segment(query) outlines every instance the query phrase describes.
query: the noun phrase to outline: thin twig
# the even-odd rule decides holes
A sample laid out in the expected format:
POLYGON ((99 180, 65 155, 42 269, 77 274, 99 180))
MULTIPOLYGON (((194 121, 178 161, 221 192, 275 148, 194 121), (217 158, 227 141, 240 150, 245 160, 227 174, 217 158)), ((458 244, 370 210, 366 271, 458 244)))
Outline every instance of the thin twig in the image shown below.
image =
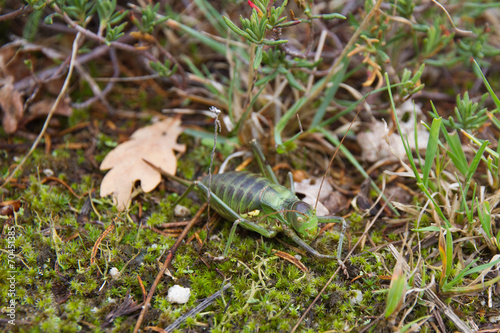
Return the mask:
POLYGON ((26 5, 14 11, 0 16, 0 22, 3 21, 15 18, 16 17, 24 15, 29 14, 34 11, 34 8, 28 5, 26 5))
POLYGON ((94 78, 94 81, 99 82, 129 82, 142 81, 146 80, 159 78, 161 76, 158 74, 151 74, 149 75, 138 76, 130 77, 102 77, 94 78))
POLYGON ((1 189, 10 182, 10 181, 19 170, 21 170, 27 159, 33 152, 37 147, 41 139, 44 135, 48 127, 50 121, 53 115, 64 95, 68 87, 73 71, 75 65, 75 61, 78 49, 80 37, 83 35, 79 33, 75 37, 72 48, 72 52, 69 66, 68 73, 65 80, 60 92, 50 110, 41 131, 28 152, 10 175, 6 178, 4 182, 0 187, 1 189))
POLYGON ((472 37, 476 36, 472 31, 460 29, 461 28, 456 27, 453 20, 451 16, 444 6, 442 4, 435 0, 431 0, 431 1, 443 10, 456 32, 472 37))
MULTIPOLYGON (((76 60, 81 65, 91 61, 104 55, 109 52, 110 46, 106 45, 100 45, 94 49, 89 53, 78 56, 76 60)), ((60 70, 61 66, 65 66, 64 62, 61 65, 42 70, 36 73, 36 77, 38 81, 43 82, 54 77, 59 70, 60 70)), ((28 90, 33 85, 37 82, 35 80, 31 75, 29 77, 22 79, 14 84, 14 89, 20 91, 28 90)), ((119 39, 122 44, 133 40, 132 37, 127 35, 119 39)))
POLYGON ((76 197, 76 198, 81 199, 81 196, 76 193, 67 183, 60 179, 55 177, 45 177, 41 182, 41 184, 45 184, 48 181, 54 181, 59 183, 68 189, 69 192, 76 197))
POLYGON ((90 262, 92 266, 95 262, 95 259, 97 255, 98 250, 100 245, 104 239, 115 227, 115 225, 114 224, 110 224, 106 230, 101 234, 97 240, 96 240, 91 253, 90 262))
POLYGON ((189 224, 187 225, 179 236, 174 244, 169 251, 165 260, 165 261, 160 269, 144 303, 143 308, 139 316, 135 327, 133 332, 136 333, 138 332, 143 320, 150 305, 151 300, 154 294, 156 288, 160 281, 163 277, 164 273, 174 256, 177 249, 180 245, 183 240, 186 236, 191 228, 197 221, 207 206, 206 202, 198 211, 195 216, 191 219, 189 224))
POLYGON ((101 37, 89 30, 84 28, 74 21, 64 12, 55 4, 53 4, 53 8, 56 12, 62 16, 63 20, 67 23, 73 28, 80 33, 91 39, 95 40, 101 43, 105 44, 105 43, 114 48, 135 53, 139 53, 145 56, 149 60, 154 62, 158 62, 159 60, 151 54, 138 49, 133 46, 115 41, 110 41, 112 42, 107 41, 104 37, 101 37))
MULTIPOLYGON (((95 81, 83 68, 79 63, 77 69, 85 79, 86 79, 95 96, 82 103, 73 103, 72 106, 77 109, 84 109, 88 107, 98 100, 100 100, 106 107, 110 113, 113 113, 113 108, 105 98, 106 95, 111 91, 114 86, 114 81, 109 81, 104 89, 102 91, 95 81)), ((118 78, 120 72, 115 48, 110 48, 109 51, 110 58, 113 66, 113 73, 112 78, 118 78)))

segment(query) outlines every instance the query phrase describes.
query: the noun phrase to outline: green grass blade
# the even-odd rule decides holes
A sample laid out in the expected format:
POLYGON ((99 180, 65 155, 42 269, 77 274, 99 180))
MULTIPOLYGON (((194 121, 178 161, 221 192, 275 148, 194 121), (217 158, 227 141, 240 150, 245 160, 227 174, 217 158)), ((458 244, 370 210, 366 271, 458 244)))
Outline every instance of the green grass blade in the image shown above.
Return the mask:
POLYGON ((431 169, 436 155, 439 138, 439 132, 442 121, 442 118, 434 118, 431 126, 429 138, 426 151, 425 158, 424 166, 422 171, 423 173, 423 182, 424 186, 428 187, 428 182, 431 169))
MULTIPOLYGON (((468 133, 463 130, 461 130, 462 134, 464 135, 476 144, 480 146, 485 142, 476 138, 472 135, 468 133)), ((486 147, 485 151, 492 155, 493 157, 498 158, 499 158, 499 154, 498 152, 493 150, 490 148, 486 147)))
POLYGON ((443 286, 443 291, 449 291, 452 286, 459 282, 459 280, 468 275, 476 273, 482 272, 485 270, 489 269, 500 262, 500 258, 496 260, 488 263, 471 268, 470 268, 478 259, 476 259, 473 261, 464 269, 452 280, 448 283, 443 286))
POLYGON ((211 48, 215 51, 223 55, 227 54, 226 53, 226 45, 222 43, 218 42, 211 38, 198 31, 187 26, 179 22, 169 19, 167 22, 170 27, 178 29, 188 34, 202 43, 211 48))
MULTIPOLYGON (((464 176, 468 174, 469 168, 465 154, 463 150, 461 142, 457 132, 452 135, 447 135, 447 142, 449 146, 449 150, 447 152, 452 161, 455 166, 464 176)), ((442 130, 446 131, 443 125, 442 130)))
POLYGON ((312 128, 316 127, 323 119, 326 113, 326 109, 330 104, 334 97, 338 89, 341 82, 343 82, 347 68, 348 68, 347 63, 347 59, 343 59, 343 66, 341 70, 335 75, 331 81, 331 86, 327 88, 324 98, 322 102, 318 108, 313 118, 311 125, 312 128))
MULTIPOLYGON (((495 117, 491 112, 486 112, 489 118, 495 126, 499 129, 500 129, 500 120, 495 117)), ((500 145, 499 146, 500 148, 500 145)))
POLYGON ((474 63, 476 67, 477 72, 479 73, 482 78, 485 85, 498 110, 500 110, 500 100, 496 95, 490 85, 488 81, 482 72, 478 64, 474 58, 474 63))
POLYGON ((470 181, 475 172, 476 171, 482 156, 489 142, 488 140, 485 140, 479 149, 476 153, 469 167, 468 174, 467 172, 466 179, 466 180, 467 185, 470 181))
MULTIPOLYGON (((381 87, 383 88, 376 89, 367 93, 360 99, 356 101, 349 101, 348 106, 346 109, 325 120, 320 123, 317 127, 325 127, 339 119, 353 110, 360 104, 363 103, 366 98, 371 94, 376 94, 383 91, 387 91, 387 87, 381 87)), ((391 85, 391 89, 404 85, 404 83, 399 83, 391 85)), ((345 101, 340 100, 336 101, 341 105, 346 104, 345 101)), ((346 74, 345 78, 349 77, 349 74, 346 74)))
POLYGON ((214 26, 217 31, 221 37, 226 38, 227 36, 227 27, 224 23, 222 16, 219 11, 218 11, 211 5, 209 1, 205 0, 194 0, 195 3, 200 9, 212 26, 214 26))
POLYGON ((387 297, 385 313, 385 319, 396 315, 404 301, 406 290, 406 277, 404 273, 402 260, 399 259, 395 266, 390 285, 387 297))
POLYGON ((491 219, 491 215, 490 206, 488 202, 486 200, 483 204, 479 205, 479 200, 477 197, 476 199, 478 209, 478 213, 479 217, 482 227, 486 234, 489 239, 491 239, 492 232, 491 219))
POLYGON ((412 231, 419 232, 439 232, 441 230, 440 227, 436 226, 427 226, 429 227, 424 227, 420 228, 412 229, 412 231))
POLYGON ((473 221, 474 201, 475 200, 472 200, 470 209, 467 204, 467 197, 462 184, 459 179, 458 174, 455 173, 456 178, 462 195, 462 208, 466 210, 465 211, 469 223, 472 223, 473 221))
MULTIPOLYGON (((465 154, 463 151, 461 143, 457 133, 450 135, 447 130, 443 123, 441 123, 441 130, 445 138, 445 140, 449 146, 449 150, 447 150, 447 153, 452 160, 453 163, 464 177, 467 173, 469 168, 465 154)), ((433 111, 436 115, 438 114, 433 103, 431 101, 431 106, 433 111)))
POLYGON ((446 236, 445 234, 446 240, 446 258, 447 256, 446 265, 446 281, 450 275, 452 271, 453 257, 453 241, 452 234, 449 228, 447 226, 446 229, 446 236))
POLYGON ((479 149, 476 153, 473 159, 473 160, 468 168, 468 172, 465 176, 465 185, 464 194, 466 195, 468 192, 470 185, 470 184, 472 177, 477 169, 478 166, 483 154, 485 149, 489 142, 487 140, 483 142, 483 143, 479 149))
POLYGON ((455 296, 458 294, 468 294, 479 293, 483 291, 497 283, 499 280, 500 282, 500 276, 498 276, 494 278, 485 282, 476 284, 472 286, 460 287, 448 287, 446 292, 443 292, 443 294, 448 293, 455 296))
POLYGON ((414 320, 403 326, 400 331, 402 333, 404 333, 411 329, 413 330, 416 324, 420 323, 418 322, 423 322, 428 320, 430 318, 434 316, 432 315, 427 315, 414 320))

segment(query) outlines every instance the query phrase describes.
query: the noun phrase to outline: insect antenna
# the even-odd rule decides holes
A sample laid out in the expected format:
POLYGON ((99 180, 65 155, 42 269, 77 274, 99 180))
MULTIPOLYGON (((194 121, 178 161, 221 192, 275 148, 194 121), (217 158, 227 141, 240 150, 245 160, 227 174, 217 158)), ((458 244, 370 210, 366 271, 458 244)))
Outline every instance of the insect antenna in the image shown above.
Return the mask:
MULTIPOLYGON (((214 114, 215 121, 214 122, 214 143, 213 148, 211 154, 210 164, 208 173, 209 175, 208 189, 211 189, 212 175, 212 167, 215 154, 216 147, 217 141, 217 137, 218 133, 221 129, 221 125, 218 117, 221 113, 221 111, 214 106, 212 106, 208 109, 214 114)), ((210 204, 207 208, 207 218, 209 222, 210 220, 210 204)), ((209 190, 207 196, 207 200, 208 204, 210 202, 211 190, 209 190)))
POLYGON ((316 210, 319 201, 319 197, 322 189, 323 184, 326 178, 328 172, 332 164, 334 159, 342 144, 347 135, 347 134, 354 123, 362 108, 366 102, 366 99, 370 96, 371 92, 370 90, 362 105, 359 106, 355 116, 351 123, 350 124, 346 132, 336 149, 333 156, 332 157, 329 162, 328 166, 325 171, 324 175, 320 184, 316 201, 314 208, 316 210))

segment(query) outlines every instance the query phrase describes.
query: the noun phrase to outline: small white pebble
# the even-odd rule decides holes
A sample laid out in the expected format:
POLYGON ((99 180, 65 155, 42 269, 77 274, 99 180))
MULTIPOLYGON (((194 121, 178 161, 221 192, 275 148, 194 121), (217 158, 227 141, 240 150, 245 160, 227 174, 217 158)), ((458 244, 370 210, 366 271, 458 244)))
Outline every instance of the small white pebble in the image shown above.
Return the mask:
POLYGON ((181 205, 176 205, 174 209, 174 215, 177 217, 185 217, 190 215, 190 211, 188 208, 181 205))
POLYGON ((297 255, 294 256, 296 259, 300 261, 302 258, 302 256, 297 254, 297 255))
POLYGON ((169 288, 167 298, 167 302, 168 300, 171 304, 172 303, 184 304, 188 302, 190 295, 190 288, 185 288, 178 285, 174 285, 173 287, 169 288))
POLYGON ((158 245, 155 243, 151 245, 150 248, 150 249, 154 249, 153 250, 158 248, 158 245))
POLYGON ((119 270, 115 267, 114 267, 109 270, 109 274, 111 275, 112 279, 116 280, 117 279, 119 278, 120 274, 119 270))
POLYGON ((54 171, 50 169, 46 168, 48 169, 44 169, 43 172, 47 177, 52 177, 54 175, 54 171))
POLYGON ((353 294, 350 299, 352 305, 354 305, 358 304, 362 301, 363 297, 363 295, 361 291, 359 290, 351 290, 352 294, 353 294))

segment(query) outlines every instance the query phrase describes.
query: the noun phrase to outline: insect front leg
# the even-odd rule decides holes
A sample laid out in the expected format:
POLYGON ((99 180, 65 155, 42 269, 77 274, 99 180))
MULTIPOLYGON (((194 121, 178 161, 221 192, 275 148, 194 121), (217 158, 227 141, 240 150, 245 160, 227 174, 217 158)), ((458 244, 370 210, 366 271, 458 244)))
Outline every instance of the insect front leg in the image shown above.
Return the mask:
POLYGON ((284 227, 283 229, 286 235, 296 242, 300 246, 312 255, 319 259, 337 259, 338 264, 342 268, 344 273, 347 277, 349 276, 346 267, 342 261, 341 258, 342 243, 340 239, 338 249, 337 256, 324 255, 320 253, 309 245, 294 232, 293 229, 284 227))
POLYGON ((327 223, 338 223, 340 222, 342 224, 341 231, 339 238, 339 240, 337 252, 337 260, 339 264, 343 269, 345 275, 348 276, 347 270, 344 264, 341 259, 341 255, 343 246, 343 242, 344 236, 346 232, 347 226, 346 220, 344 218, 337 216, 318 216, 318 222, 327 223))
POLYGON ((217 206, 217 209, 223 211, 232 216, 235 220, 229 234, 228 240, 224 251, 222 256, 226 257, 229 251, 236 229, 236 227, 240 224, 245 228, 256 232, 268 238, 274 237, 277 233, 277 231, 267 229, 260 225, 243 217, 236 212, 214 193, 209 190, 207 186, 200 182, 196 181, 192 184, 204 190, 208 198, 208 193, 210 192, 210 204, 213 206, 217 206))

